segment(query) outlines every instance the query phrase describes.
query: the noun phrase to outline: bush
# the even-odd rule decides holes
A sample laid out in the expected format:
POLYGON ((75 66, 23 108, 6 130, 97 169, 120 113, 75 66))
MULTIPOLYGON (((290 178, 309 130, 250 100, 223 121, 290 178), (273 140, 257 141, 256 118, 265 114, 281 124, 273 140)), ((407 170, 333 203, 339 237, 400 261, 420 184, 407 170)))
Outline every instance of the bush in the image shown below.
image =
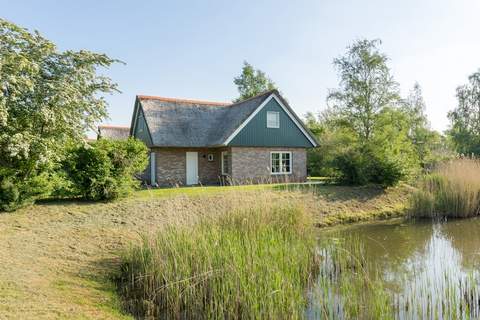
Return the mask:
POLYGON ((47 196, 52 191, 52 183, 50 180, 50 175, 46 172, 38 174, 32 172, 31 176, 24 178, 18 176, 11 172, 3 171, 0 175, 0 211, 12 211, 29 204, 33 203, 36 199, 47 196))
POLYGON ((17 186, 9 179, 3 179, 0 183, 0 210, 5 211, 10 211, 15 209, 19 205, 19 201, 20 193, 17 186))
POLYGON ((91 145, 77 146, 71 149, 64 163, 64 168, 67 176, 73 185, 73 192, 89 200, 109 200, 127 195, 138 182, 134 178, 135 174, 143 171, 147 164, 147 148, 143 143, 137 140, 131 138, 127 140, 114 140, 102 139, 97 141, 91 145))
POLYGON ((364 147, 362 148, 353 148, 337 155, 333 161, 333 166, 338 170, 339 174, 338 180, 349 185, 363 185, 369 183, 379 184, 385 187, 394 185, 406 176, 405 171, 400 162, 388 156, 373 148, 364 147))
POLYGON ((340 174, 338 178, 341 182, 346 184, 353 185, 361 185, 366 184, 369 180, 368 170, 364 155, 356 149, 347 150, 347 151, 336 156, 333 162, 333 166, 337 169, 340 174))

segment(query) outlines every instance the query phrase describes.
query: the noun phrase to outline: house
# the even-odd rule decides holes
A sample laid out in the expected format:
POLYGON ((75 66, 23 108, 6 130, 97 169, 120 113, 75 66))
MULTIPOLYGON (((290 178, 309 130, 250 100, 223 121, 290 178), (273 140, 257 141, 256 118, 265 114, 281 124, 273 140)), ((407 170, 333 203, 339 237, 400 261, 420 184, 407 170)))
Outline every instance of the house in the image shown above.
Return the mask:
POLYGON ((126 126, 110 125, 98 125, 97 139, 103 138, 116 139, 128 139, 128 138, 130 134, 130 127, 126 126))
POLYGON ((235 103, 225 103, 178 99, 139 95, 136 98, 130 131, 130 135, 143 141, 150 148, 150 164, 144 175, 145 180, 152 185, 162 186, 231 183, 253 183, 287 181, 306 181, 307 149, 318 145, 313 136, 277 90, 272 90, 246 100, 235 103))

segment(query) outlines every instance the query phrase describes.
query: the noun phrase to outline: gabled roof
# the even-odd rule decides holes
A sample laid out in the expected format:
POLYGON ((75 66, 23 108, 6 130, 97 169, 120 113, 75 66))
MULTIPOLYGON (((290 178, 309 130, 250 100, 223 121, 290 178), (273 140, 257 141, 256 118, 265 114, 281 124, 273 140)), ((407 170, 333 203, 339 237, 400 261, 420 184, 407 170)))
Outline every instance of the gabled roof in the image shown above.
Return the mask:
POLYGON ((130 131, 130 127, 126 126, 110 125, 99 125, 98 128, 98 134, 97 139, 99 138, 120 139, 128 139, 130 131))
POLYGON ((271 90, 251 98, 235 103, 227 103, 180 99, 138 95, 136 99, 135 108, 132 122, 131 135, 135 134, 135 128, 138 111, 142 110, 150 134, 153 146, 164 147, 209 147, 226 145, 238 132, 265 104, 270 98, 275 98, 283 106, 314 146, 318 145, 311 134, 276 90, 271 90))

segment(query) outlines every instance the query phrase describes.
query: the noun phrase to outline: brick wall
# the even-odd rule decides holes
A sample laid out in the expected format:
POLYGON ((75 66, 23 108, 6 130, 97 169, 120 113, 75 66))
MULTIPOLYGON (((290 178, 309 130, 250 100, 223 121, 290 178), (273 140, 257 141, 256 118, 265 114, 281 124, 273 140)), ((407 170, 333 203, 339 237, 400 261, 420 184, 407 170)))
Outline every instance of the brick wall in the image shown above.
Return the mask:
MULTIPOLYGON (((182 186, 186 184, 186 152, 191 151, 198 152, 198 171, 200 184, 239 183, 265 183, 289 181, 306 181, 306 148, 281 148, 277 147, 273 148, 257 147, 232 147, 230 148, 217 148, 213 149, 205 148, 153 148, 152 151, 156 153, 156 181, 159 186, 182 186), (292 151, 292 173, 283 175, 272 175, 270 169, 270 151, 292 151), (229 167, 230 176, 227 180, 222 180, 221 169, 221 151, 229 151, 230 156, 229 167), (208 161, 208 154, 213 154, 213 161, 208 161)), ((150 171, 148 167, 144 175, 150 179, 150 171)))
POLYGON ((306 181, 307 174, 306 171, 306 165, 307 157, 305 148, 288 148, 276 147, 272 148, 256 147, 231 147, 232 179, 234 183, 252 183, 292 181, 306 181), (283 175, 271 175, 270 151, 292 151, 292 173, 283 175))
POLYGON ((152 151, 156 153, 156 181, 161 186, 181 186, 186 184, 186 152, 191 151, 198 152, 198 167, 199 183, 204 184, 217 184, 220 182, 221 168, 221 153, 222 149, 196 148, 153 148, 152 151), (213 154, 213 161, 208 161, 208 154, 213 154))

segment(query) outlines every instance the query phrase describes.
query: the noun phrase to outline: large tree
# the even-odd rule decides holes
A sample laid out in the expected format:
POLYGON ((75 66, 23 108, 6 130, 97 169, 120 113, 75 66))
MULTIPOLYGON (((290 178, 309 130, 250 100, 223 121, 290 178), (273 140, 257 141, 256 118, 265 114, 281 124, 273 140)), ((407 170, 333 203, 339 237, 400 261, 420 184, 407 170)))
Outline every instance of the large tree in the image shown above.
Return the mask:
POLYGON ((394 80, 387 65, 388 58, 385 54, 379 51, 380 40, 359 40, 347 48, 347 52, 342 56, 334 60, 334 65, 338 71, 340 78, 340 87, 330 92, 327 99, 329 106, 341 113, 358 135, 362 142, 368 142, 372 137, 375 127, 378 114, 383 108, 394 105, 398 102, 399 98, 398 84, 394 80))
POLYGON ((103 54, 99 54, 87 51, 58 51, 54 44, 40 35, 37 31, 31 32, 5 20, 0 19, 0 194, 0 202, 7 201, 22 202, 34 193, 41 193, 45 188, 39 180, 45 172, 58 158, 67 141, 83 139, 88 128, 93 128, 95 124, 107 116, 107 104, 101 94, 117 91, 116 86, 108 77, 97 74, 98 67, 107 67, 116 61, 103 54), (39 186, 36 190, 32 191, 33 186, 39 186))
POLYGON ((480 70, 470 75, 468 79, 470 81, 466 84, 458 87, 456 94, 458 104, 456 108, 448 114, 451 124, 451 128, 448 133, 452 140, 458 153, 480 155, 480 70))
POLYGON ((259 94, 263 92, 277 88, 274 82, 269 78, 266 75, 262 70, 256 69, 250 64, 248 62, 244 61, 242 72, 239 76, 234 78, 234 84, 237 86, 240 96, 235 100, 236 102, 250 98, 259 94))

